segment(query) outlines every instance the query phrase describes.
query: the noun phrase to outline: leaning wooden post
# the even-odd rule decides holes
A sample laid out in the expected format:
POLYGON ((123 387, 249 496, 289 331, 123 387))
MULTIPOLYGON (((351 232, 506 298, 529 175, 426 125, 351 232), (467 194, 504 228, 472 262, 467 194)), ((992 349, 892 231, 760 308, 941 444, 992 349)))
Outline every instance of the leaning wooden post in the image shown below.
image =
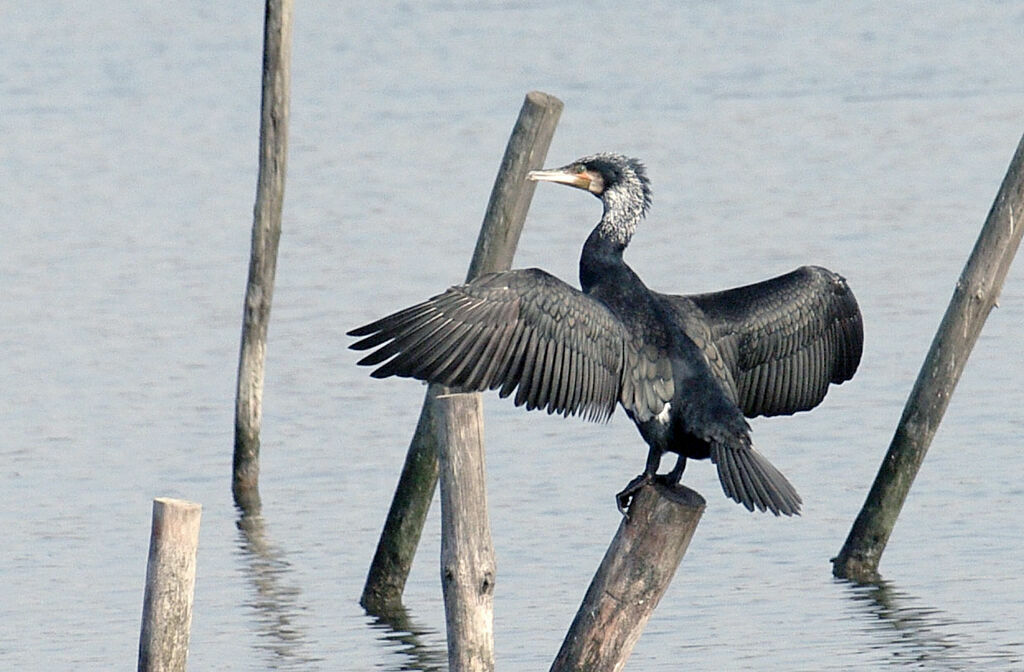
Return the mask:
POLYGON ((438 405, 435 400, 440 388, 429 385, 416 428, 409 447, 383 530, 377 545, 359 603, 370 613, 384 616, 402 609, 401 598, 438 480, 438 436, 434 424, 438 405))
POLYGON ((480 672, 494 670, 493 615, 493 598, 496 564, 490 530, 486 497, 481 394, 451 394, 446 391, 436 398, 439 422, 438 435, 442 517, 441 574, 446 616, 449 668, 454 672, 480 672))
POLYGON ((833 561, 833 572, 836 577, 866 582, 877 581, 880 559, 906 497, 936 431, 975 342, 991 309, 995 306, 1006 276, 1024 232, 1024 221, 1019 219, 1024 212, 1024 141, 1022 137, 972 253, 957 283, 951 300, 905 407, 897 429, 871 489, 840 553, 833 561))
POLYGON ((562 101, 546 93, 534 91, 527 94, 506 148, 489 200, 474 252, 466 278, 467 282, 485 273, 506 270, 510 268, 537 183, 525 180, 528 172, 542 167, 563 107, 562 101))
MULTIPOLYGON (((552 667, 552 672, 602 672, 622 669, 653 612, 666 590, 689 545, 706 505, 702 496, 685 486, 670 487, 658 483, 639 490, 630 507, 628 516, 624 517, 596 573, 552 667)), ((684 668, 683 661, 676 661, 684 668)))
POLYGON ((284 194, 287 148, 287 131, 289 115, 290 61, 292 34, 292 0, 267 0, 265 7, 264 47, 258 180, 252 233, 251 254, 245 302, 237 382, 232 490, 236 505, 244 511, 255 512, 261 507, 258 488, 260 436, 266 341, 274 284, 284 194))
MULTIPOLYGON (((428 389, 417 426, 369 572, 360 602, 369 612, 381 614, 401 605, 401 598, 438 479, 438 413, 435 400, 442 387, 431 385, 428 389)), ((509 269, 536 184, 525 180, 527 172, 542 166, 563 106, 558 98, 539 92, 529 92, 525 99, 509 141, 492 191, 467 277, 468 281, 483 273, 509 269)))
POLYGON ((183 672, 186 668, 194 592, 201 509, 200 504, 174 499, 158 498, 153 500, 151 537, 148 559, 137 670, 141 672, 183 672))

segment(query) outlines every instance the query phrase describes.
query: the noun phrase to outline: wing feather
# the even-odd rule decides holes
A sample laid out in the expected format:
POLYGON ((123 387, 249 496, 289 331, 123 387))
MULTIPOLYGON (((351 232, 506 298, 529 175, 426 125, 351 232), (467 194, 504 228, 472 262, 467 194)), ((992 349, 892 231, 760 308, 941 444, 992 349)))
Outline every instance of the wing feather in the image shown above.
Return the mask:
POLYGON ((499 390, 500 397, 515 393, 514 402, 530 409, 541 408, 566 415, 580 413, 589 420, 607 419, 618 401, 642 418, 659 411, 672 395, 671 363, 627 329, 604 304, 539 269, 525 269, 487 275, 351 331, 350 335, 361 337, 350 348, 370 351, 358 363, 377 367, 370 375, 412 377, 466 391, 499 390))
POLYGON ((528 329, 528 337, 524 351, 524 361, 520 378, 512 383, 518 386, 514 400, 515 405, 520 406, 526 404, 528 400, 531 386, 533 382, 535 363, 537 359, 539 347, 537 341, 537 333, 532 329, 528 329))
POLYGON ((725 366, 719 377, 730 378, 740 407, 746 416, 789 414, 815 407, 824 397, 830 383, 838 384, 850 379, 859 365, 863 346, 863 324, 858 305, 844 278, 823 268, 807 266, 763 282, 715 293, 668 297, 688 332, 692 331, 713 347, 725 366))
POLYGON ((508 397, 515 388, 516 383, 521 375, 525 351, 528 339, 528 334, 522 324, 517 323, 513 325, 513 332, 504 361, 499 362, 494 375, 490 380, 495 382, 489 385, 490 389, 500 388, 498 393, 501 398, 508 397))
POLYGON ((534 375, 531 384, 527 409, 542 408, 548 403, 548 394, 551 372, 552 341, 546 339, 539 344, 539 350, 534 371, 534 375))

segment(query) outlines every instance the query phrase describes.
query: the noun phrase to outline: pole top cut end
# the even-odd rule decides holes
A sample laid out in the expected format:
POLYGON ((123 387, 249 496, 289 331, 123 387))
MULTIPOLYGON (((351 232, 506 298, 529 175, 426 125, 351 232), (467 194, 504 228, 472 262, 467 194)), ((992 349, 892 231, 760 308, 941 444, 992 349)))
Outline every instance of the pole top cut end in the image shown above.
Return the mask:
POLYGON ((655 483, 654 487, 660 495, 679 505, 703 511, 706 507, 706 501, 704 497, 696 491, 682 484, 669 485, 661 483, 655 483))
POLYGON ((153 500, 155 506, 159 505, 159 506, 185 510, 201 510, 202 506, 200 503, 197 503, 186 500, 164 497, 158 497, 153 500))

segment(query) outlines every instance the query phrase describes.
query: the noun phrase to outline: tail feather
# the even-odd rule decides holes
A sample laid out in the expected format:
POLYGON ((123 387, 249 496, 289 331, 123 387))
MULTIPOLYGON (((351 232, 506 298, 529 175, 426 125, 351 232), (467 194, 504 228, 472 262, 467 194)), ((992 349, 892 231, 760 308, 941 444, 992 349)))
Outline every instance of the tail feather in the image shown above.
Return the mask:
POLYGON ((711 458, 718 468, 719 478, 725 494, 750 510, 769 511, 776 515, 792 516, 800 514, 801 498, 795 489, 782 473, 771 464, 764 456, 748 445, 740 447, 732 447, 714 441, 711 452, 711 458))

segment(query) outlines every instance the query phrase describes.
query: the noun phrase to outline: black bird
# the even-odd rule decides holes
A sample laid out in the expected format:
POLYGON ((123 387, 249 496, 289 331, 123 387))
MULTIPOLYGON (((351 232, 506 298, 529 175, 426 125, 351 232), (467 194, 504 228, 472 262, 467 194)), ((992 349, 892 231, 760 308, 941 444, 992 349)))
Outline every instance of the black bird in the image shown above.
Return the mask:
POLYGON ((645 168, 639 161, 606 152, 582 158, 561 168, 531 172, 527 179, 562 183, 588 191, 603 201, 603 216, 583 246, 579 271, 581 291, 536 268, 488 274, 348 333, 362 339, 349 346, 359 351, 377 348, 358 363, 378 366, 372 377, 405 376, 442 384, 464 391, 498 390, 502 398, 515 392, 514 404, 603 421, 621 404, 650 448, 645 469, 616 498, 623 512, 638 489, 655 479, 664 452, 679 455, 673 470, 656 478, 672 485, 679 482, 688 458, 713 460, 725 494, 750 509, 788 515, 799 514, 801 499, 792 485, 751 443, 746 417, 781 415, 811 409, 822 401, 830 383, 841 383, 853 377, 862 353, 863 327, 858 305, 844 278, 824 268, 808 266, 759 283, 720 292, 686 296, 662 294, 649 289, 623 260, 623 253, 651 203, 651 192, 645 168))

